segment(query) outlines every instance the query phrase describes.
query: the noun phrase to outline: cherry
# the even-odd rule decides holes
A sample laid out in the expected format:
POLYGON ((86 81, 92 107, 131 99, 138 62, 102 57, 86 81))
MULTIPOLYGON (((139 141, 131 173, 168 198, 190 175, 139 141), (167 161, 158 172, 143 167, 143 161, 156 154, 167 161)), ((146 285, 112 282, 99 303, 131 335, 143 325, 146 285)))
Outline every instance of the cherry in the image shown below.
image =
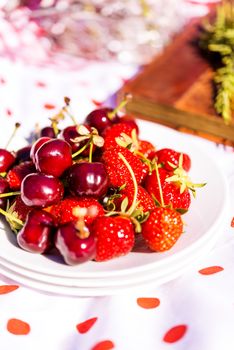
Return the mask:
POLYGON ((73 126, 69 126, 63 129, 59 135, 59 137, 69 143, 72 149, 72 153, 76 152, 80 147, 80 143, 74 143, 72 140, 79 136, 80 136, 77 130, 77 126, 75 125, 71 125, 73 126))
POLYGON ((0 172, 7 172, 9 168, 13 165, 16 160, 16 158, 14 154, 5 149, 1 148, 0 149, 0 172))
POLYGON ((30 155, 30 156, 34 163, 35 161, 35 155, 38 149, 46 142, 51 140, 51 138, 49 137, 41 137, 35 141, 31 148, 30 155))
POLYGON ((20 2, 22 6, 26 6, 27 7, 31 10, 35 10, 39 8, 42 1, 43 0, 21 0, 20 2))
POLYGON ((28 206, 41 207, 45 207, 54 204, 58 202, 62 199, 64 192, 64 188, 60 180, 53 176, 40 173, 33 173, 26 176, 23 180, 21 184, 21 197, 24 203, 28 206))
POLYGON ((30 160, 31 145, 27 145, 29 146, 26 146, 20 149, 16 152, 16 159, 18 163, 30 160))
POLYGON ((35 155, 35 165, 37 170, 41 172, 46 174, 51 175, 58 177, 62 175, 66 169, 72 165, 72 156, 71 147, 66 141, 59 139, 52 139, 44 143, 37 151, 35 155))
POLYGON ((28 214, 24 225, 17 235, 17 241, 20 247, 30 252, 35 253, 44 253, 49 250, 52 244, 53 230, 53 224, 54 224, 52 215, 45 211, 41 209, 32 209, 28 214))
POLYGON ((88 163, 90 162, 79 162, 81 163, 76 163, 71 166, 68 170, 67 176, 68 188, 71 194, 81 196, 91 196, 96 198, 100 198, 104 196, 108 189, 108 176, 105 169, 104 165, 100 162, 88 163))
MULTIPOLYGON (((0 178, 0 194, 7 193, 9 190, 9 185, 6 179, 1 177, 0 178)), ((0 208, 4 209, 5 210, 7 202, 7 197, 3 197, 5 198, 0 198, 0 208)))
POLYGON ((96 239, 93 234, 90 234, 88 228, 84 224, 80 224, 78 220, 78 223, 70 222, 60 227, 57 231, 55 237, 55 245, 63 257, 66 263, 70 265, 73 265, 85 262, 94 258, 96 253, 96 239))
POLYGON ((43 128, 42 128, 40 132, 40 137, 43 137, 56 138, 56 135, 53 127, 52 126, 48 126, 43 128))
POLYGON ((119 118, 115 113, 113 117, 112 115, 113 109, 105 107, 106 108, 101 108, 93 110, 91 113, 89 113, 85 120, 85 123, 97 129, 100 135, 107 127, 108 127, 112 125, 113 123, 117 123, 119 120, 119 118))

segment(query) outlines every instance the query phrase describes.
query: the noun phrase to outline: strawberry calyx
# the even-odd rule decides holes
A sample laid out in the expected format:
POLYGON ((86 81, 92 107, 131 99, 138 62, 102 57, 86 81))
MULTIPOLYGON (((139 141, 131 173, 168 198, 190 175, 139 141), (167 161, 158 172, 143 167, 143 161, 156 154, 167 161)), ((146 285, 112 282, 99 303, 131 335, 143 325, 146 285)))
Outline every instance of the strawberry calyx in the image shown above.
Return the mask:
POLYGON ((188 174, 183 168, 183 155, 181 152, 179 159, 178 167, 177 167, 173 164, 169 162, 169 164, 173 169, 174 167, 173 175, 165 179, 166 182, 174 182, 178 184, 180 188, 180 192, 181 194, 187 189, 189 189, 192 193, 195 199, 196 193, 196 188, 200 188, 205 186, 207 184, 205 183, 193 183, 188 175, 188 174))
POLYGON ((126 148, 132 152, 132 153, 140 158, 140 160, 148 165, 150 173, 152 170, 152 163, 143 153, 139 151, 140 147, 140 144, 137 136, 137 132, 135 128, 131 131, 131 136, 130 136, 125 133, 121 133, 120 136, 115 138, 116 143, 120 146, 126 148))
POLYGON ((6 211, 0 208, 0 214, 2 214, 6 219, 10 226, 11 230, 15 233, 16 233, 24 226, 24 222, 20 219, 19 218, 17 213, 14 209, 15 207, 15 203, 14 203, 9 207, 8 207, 6 211))

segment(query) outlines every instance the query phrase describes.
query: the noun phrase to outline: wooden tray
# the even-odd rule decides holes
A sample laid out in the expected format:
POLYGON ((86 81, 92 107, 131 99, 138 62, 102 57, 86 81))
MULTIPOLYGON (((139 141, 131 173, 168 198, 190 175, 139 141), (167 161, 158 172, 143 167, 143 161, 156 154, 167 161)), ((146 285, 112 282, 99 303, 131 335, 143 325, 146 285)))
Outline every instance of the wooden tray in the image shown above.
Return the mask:
POLYGON ((141 118, 157 122, 174 128, 183 131, 193 133, 200 136, 208 138, 216 142, 234 146, 234 117, 230 125, 225 125, 224 121, 215 111, 213 106, 214 102, 214 87, 212 83, 213 71, 207 60, 203 57, 198 47, 197 42, 201 20, 194 20, 189 23, 180 34, 175 37, 171 44, 166 47, 162 54, 156 57, 149 65, 145 66, 139 74, 124 85, 119 94, 119 99, 121 99, 125 93, 131 93, 133 98, 127 105, 127 112, 141 118))

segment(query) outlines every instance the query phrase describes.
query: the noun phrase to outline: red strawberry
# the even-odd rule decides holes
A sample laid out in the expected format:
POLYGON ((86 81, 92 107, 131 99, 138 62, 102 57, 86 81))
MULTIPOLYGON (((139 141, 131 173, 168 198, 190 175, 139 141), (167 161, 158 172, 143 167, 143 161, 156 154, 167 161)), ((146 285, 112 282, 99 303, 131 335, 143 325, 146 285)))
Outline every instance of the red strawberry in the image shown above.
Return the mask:
POLYGON ((130 219, 126 217, 119 216, 111 217, 102 216, 97 218, 93 223, 91 231, 96 236, 97 240, 96 250, 96 254, 95 261, 103 261, 118 257, 124 255, 128 254, 132 249, 134 245, 135 238, 134 237, 134 230, 133 225, 130 219))
MULTIPOLYGON (((59 203, 53 206, 46 208, 45 210, 51 213, 56 219, 57 224, 62 225, 75 220, 80 216, 76 213, 74 209, 78 208, 79 209, 87 209, 88 213, 84 214, 84 220, 87 226, 91 225, 96 217, 104 215, 104 210, 102 206, 96 199, 83 197, 81 198, 69 197, 64 199, 59 203)), ((82 211, 81 214, 82 216, 82 211)))
POLYGON ((25 176, 36 171, 35 167, 32 161, 26 161, 19 164, 10 169, 9 171, 6 178, 8 182, 11 189, 14 190, 19 190, 21 185, 21 183, 25 176))
POLYGON ((164 148, 159 150, 156 152, 157 160, 158 158, 157 162, 161 164, 166 170, 171 171, 175 169, 168 163, 172 163, 175 167, 178 167, 179 165, 179 159, 182 153, 183 159, 182 166, 184 170, 188 172, 190 170, 191 166, 191 160, 189 156, 187 154, 178 152, 172 149, 166 148, 164 148))
POLYGON ((102 157, 102 161, 104 164, 109 177, 110 186, 116 187, 120 187, 125 184, 132 184, 132 177, 128 169, 122 160, 119 156, 120 152, 125 158, 130 165, 134 174, 136 178, 137 183, 141 183, 147 175, 149 170, 148 166, 144 163, 137 157, 131 152, 127 149, 122 147, 117 147, 104 151, 102 157))
POLYGON ((137 151, 144 155, 146 158, 151 160, 155 157, 156 153, 156 150, 152 143, 148 142, 150 141, 143 140, 139 140, 138 144, 138 148, 137 151))
POLYGON ((130 137, 131 137, 132 133, 132 130, 136 130, 134 124, 127 123, 123 122, 115 124, 114 125, 106 129, 103 135, 104 139, 104 147, 103 145, 104 150, 108 150, 110 148, 118 146, 117 141, 116 143, 116 138, 121 136, 122 132, 130 137))
POLYGON ((181 235, 183 231, 183 223, 180 214, 174 210, 167 208, 159 207, 161 208, 157 208, 151 212, 149 218, 142 225, 142 234, 145 240, 148 247, 154 251, 162 252, 170 249, 176 242, 181 235))
POLYGON ((152 196, 154 198, 162 205, 167 205, 165 206, 171 205, 175 209, 179 210, 183 212, 188 210, 191 202, 191 197, 188 189, 186 187, 181 194, 181 187, 178 183, 174 182, 168 182, 165 180, 173 174, 168 172, 163 168, 159 168, 158 170, 161 184, 163 200, 164 203, 162 203, 160 192, 160 187, 157 180, 156 171, 153 170, 152 174, 149 174, 146 178, 144 185, 146 189, 152 196))
MULTIPOLYGON (((144 213, 148 211, 151 211, 156 208, 154 201, 147 191, 141 186, 138 186, 137 199, 137 205, 136 209, 140 210, 144 213)), ((132 186, 127 186, 119 193, 120 197, 114 198, 113 202, 114 202, 115 206, 118 211, 121 207, 121 204, 125 198, 128 198, 128 205, 126 209, 128 209, 131 205, 133 201, 134 195, 134 187, 132 186)))

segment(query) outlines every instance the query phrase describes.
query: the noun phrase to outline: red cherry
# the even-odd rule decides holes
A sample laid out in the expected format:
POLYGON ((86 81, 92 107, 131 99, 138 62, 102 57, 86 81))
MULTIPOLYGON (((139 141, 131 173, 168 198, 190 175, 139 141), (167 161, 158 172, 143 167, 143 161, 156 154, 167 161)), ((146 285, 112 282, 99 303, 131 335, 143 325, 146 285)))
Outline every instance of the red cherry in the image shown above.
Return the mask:
POLYGON ((110 127, 113 123, 117 123, 119 121, 119 117, 115 114, 112 118, 110 116, 113 111, 113 109, 109 108, 101 108, 93 110, 91 113, 89 113, 85 120, 85 123, 97 129, 100 135, 107 127, 110 127))
POLYGON ((70 222, 60 227, 57 231, 55 238, 55 245, 63 257, 66 263, 70 265, 73 265, 85 262, 94 258, 96 253, 96 240, 93 234, 91 235, 88 230, 85 226, 82 227, 82 231, 78 228, 76 222, 70 222))
POLYGON ((16 159, 18 163, 22 162, 29 161, 30 159, 31 145, 27 145, 29 146, 26 146, 20 149, 16 152, 16 159))
POLYGON ((64 188, 60 180, 53 176, 39 173, 33 173, 26 176, 23 180, 21 184, 21 197, 23 201, 27 206, 42 207, 50 206, 50 205, 58 203, 62 199, 64 192, 64 188))
POLYGON ((16 160, 16 158, 12 153, 5 149, 0 148, 0 172, 7 172, 9 168, 13 165, 16 160))
POLYGON ((68 188, 71 194, 81 196, 91 196, 96 198, 100 198, 104 196, 108 189, 108 176, 105 169, 104 165, 102 163, 98 162, 91 163, 87 162, 79 162, 81 163, 76 163, 72 165, 69 169, 67 175, 68 188))
POLYGON ((64 171, 72 165, 72 156, 71 147, 66 141, 58 139, 52 139, 52 140, 45 142, 37 151, 35 155, 35 165, 37 170, 43 173, 57 177, 60 177, 64 172, 64 171))
POLYGON ((17 241, 20 247, 30 252, 37 253, 43 253, 47 251, 51 247, 52 243, 53 229, 53 224, 54 224, 52 215, 45 211, 40 209, 32 209, 28 214, 24 225, 22 229, 18 232, 17 237, 17 241))
POLYGON ((43 128, 42 128, 40 132, 40 137, 43 137, 56 138, 56 135, 53 127, 52 126, 48 126, 43 128))
POLYGON ((40 137, 37 141, 36 140, 34 144, 33 144, 31 148, 30 155, 31 159, 35 162, 35 155, 37 151, 42 145, 43 144, 48 141, 52 139, 49 137, 40 137))
MULTIPOLYGON (((9 190, 9 185, 6 179, 1 177, 0 178, 0 194, 7 193, 9 190)), ((3 197, 5 198, 0 198, 0 208, 4 210, 6 209, 7 199, 7 197, 3 197)))

